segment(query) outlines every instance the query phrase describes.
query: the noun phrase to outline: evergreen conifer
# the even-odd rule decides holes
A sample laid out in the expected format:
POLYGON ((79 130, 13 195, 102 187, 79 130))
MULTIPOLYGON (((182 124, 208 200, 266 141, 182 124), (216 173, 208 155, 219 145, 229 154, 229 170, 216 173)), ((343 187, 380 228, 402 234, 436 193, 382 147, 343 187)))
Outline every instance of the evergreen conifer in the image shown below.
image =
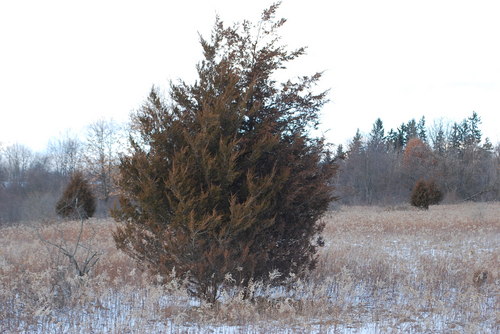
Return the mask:
POLYGON ((69 182, 62 196, 56 204, 56 210, 57 214, 64 218, 85 219, 92 217, 96 209, 96 202, 94 194, 92 192, 90 185, 81 172, 75 172, 71 177, 69 182))
POLYGON ((131 138, 132 152, 121 160, 119 185, 121 189, 120 208, 112 212, 119 225, 114 235, 117 246, 154 272, 167 279, 172 269, 188 283, 188 290, 194 295, 211 302, 217 300, 221 283, 245 286, 253 279, 269 282, 269 273, 278 270, 284 278, 292 276, 298 277, 315 266, 317 248, 322 242, 319 235, 323 228, 320 218, 333 198, 332 178, 336 170, 334 160, 321 138, 312 138, 309 131, 318 126, 319 111, 326 101, 326 92, 314 93, 313 88, 321 77, 320 73, 280 83, 275 81, 275 72, 286 67, 287 63, 304 54, 304 48, 289 52, 280 44, 277 31, 286 21, 275 19, 276 4, 263 12, 261 21, 255 26, 248 21, 229 27, 217 18, 211 40, 200 39, 205 58, 197 67, 199 78, 192 86, 183 82, 172 86, 168 103, 154 87, 146 102, 133 118, 131 138))

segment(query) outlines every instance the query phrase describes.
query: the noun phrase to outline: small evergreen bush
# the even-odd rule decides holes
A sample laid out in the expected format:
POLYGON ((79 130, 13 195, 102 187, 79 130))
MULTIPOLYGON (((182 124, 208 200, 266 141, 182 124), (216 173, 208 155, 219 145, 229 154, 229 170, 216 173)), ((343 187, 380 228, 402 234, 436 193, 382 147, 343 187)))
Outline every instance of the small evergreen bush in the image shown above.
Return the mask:
POLYGON ((441 202, 443 198, 443 194, 439 189, 435 182, 433 181, 429 181, 431 182, 428 182, 429 204, 431 205, 435 205, 440 203, 441 202))
POLYGON ((75 172, 72 176, 62 196, 56 204, 56 211, 58 215, 64 218, 70 218, 87 219, 93 216, 96 208, 96 202, 95 197, 91 190, 90 185, 81 172, 75 172))
POLYGON ((434 181, 418 180, 413 189, 411 197, 411 204, 416 207, 426 209, 431 205, 437 204, 441 201, 443 197, 442 193, 439 189, 434 181))

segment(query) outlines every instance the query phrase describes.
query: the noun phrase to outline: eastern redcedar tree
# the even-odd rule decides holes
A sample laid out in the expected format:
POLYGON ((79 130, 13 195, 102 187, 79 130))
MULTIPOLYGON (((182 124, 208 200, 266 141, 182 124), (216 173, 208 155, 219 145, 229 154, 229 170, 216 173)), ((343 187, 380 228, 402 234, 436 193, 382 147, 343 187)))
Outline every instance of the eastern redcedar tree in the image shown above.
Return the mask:
POLYGON ((264 11, 260 21, 255 25, 247 21, 228 27, 218 17, 210 40, 200 39, 204 57, 197 67, 198 79, 192 86, 185 83, 171 84, 169 102, 154 87, 147 100, 132 118, 131 153, 121 158, 119 186, 121 190, 120 207, 112 212, 119 225, 113 236, 118 247, 151 270, 167 279, 172 270, 188 282, 188 290, 194 295, 210 302, 216 301, 222 283, 245 287, 252 279, 268 281, 270 271, 278 270, 284 277, 302 274, 315 266, 317 249, 322 242, 320 234, 323 228, 320 218, 334 198, 331 180, 337 168, 323 138, 312 137, 310 131, 318 127, 319 111, 326 101, 326 92, 314 93, 313 88, 321 77, 320 73, 278 83, 275 79, 275 72, 286 67, 287 63, 304 54, 304 48, 289 52, 281 43, 277 31, 286 21, 275 19, 276 4, 264 11))
POLYGON ((72 175, 61 197, 56 204, 56 213, 62 217, 66 218, 81 219, 88 219, 94 215, 96 208, 96 202, 95 197, 91 189, 90 185, 81 172, 74 172, 72 175))
POLYGON ((438 204, 442 201, 443 197, 443 193, 442 192, 439 188, 435 181, 431 180, 432 181, 428 181, 427 186, 428 184, 429 201, 429 205, 434 205, 438 204))
POLYGON ((426 181, 422 179, 417 181, 413 189, 411 196, 411 204, 416 207, 426 209, 428 209, 429 205, 438 204, 442 200, 443 196, 441 192, 436 184, 434 180, 426 181))

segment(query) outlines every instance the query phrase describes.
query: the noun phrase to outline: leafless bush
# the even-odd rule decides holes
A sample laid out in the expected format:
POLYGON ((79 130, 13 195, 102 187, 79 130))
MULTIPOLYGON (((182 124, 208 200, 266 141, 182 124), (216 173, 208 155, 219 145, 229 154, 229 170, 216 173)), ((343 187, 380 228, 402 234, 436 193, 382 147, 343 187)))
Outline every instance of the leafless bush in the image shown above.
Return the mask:
POLYGON ((50 291, 53 297, 53 303, 58 309, 68 305, 72 299, 79 296, 80 290, 85 283, 85 280, 97 263, 102 253, 98 249, 94 241, 97 232, 93 226, 82 217, 77 221, 72 222, 79 226, 75 233, 75 228, 70 231, 66 231, 60 226, 60 222, 51 223, 49 229, 45 228, 45 233, 37 232, 39 238, 47 247, 52 260, 52 271, 50 277, 50 291))

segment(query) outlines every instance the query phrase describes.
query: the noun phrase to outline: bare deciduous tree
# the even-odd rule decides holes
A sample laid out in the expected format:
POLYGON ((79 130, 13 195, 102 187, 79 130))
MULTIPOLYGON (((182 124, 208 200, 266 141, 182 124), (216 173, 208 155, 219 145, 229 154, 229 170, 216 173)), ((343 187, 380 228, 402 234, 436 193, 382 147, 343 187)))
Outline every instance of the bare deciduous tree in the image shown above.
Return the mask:
POLYGON ((83 147, 81 141, 76 137, 71 135, 67 132, 59 138, 51 141, 48 146, 48 151, 51 158, 54 171, 59 174, 65 177, 69 176, 80 167, 82 160, 82 153, 83 147))
POLYGON ((6 161, 6 168, 7 180, 10 184, 14 184, 21 185, 25 181, 28 169, 33 158, 33 154, 31 150, 25 146, 17 143, 12 145, 5 148, 4 153, 6 161))
POLYGON ((85 154, 85 158, 87 170, 96 189, 99 198, 107 203, 114 189, 114 183, 113 178, 118 161, 118 155, 120 139, 120 127, 112 120, 107 120, 101 119, 89 125, 87 129, 87 140, 85 154))

